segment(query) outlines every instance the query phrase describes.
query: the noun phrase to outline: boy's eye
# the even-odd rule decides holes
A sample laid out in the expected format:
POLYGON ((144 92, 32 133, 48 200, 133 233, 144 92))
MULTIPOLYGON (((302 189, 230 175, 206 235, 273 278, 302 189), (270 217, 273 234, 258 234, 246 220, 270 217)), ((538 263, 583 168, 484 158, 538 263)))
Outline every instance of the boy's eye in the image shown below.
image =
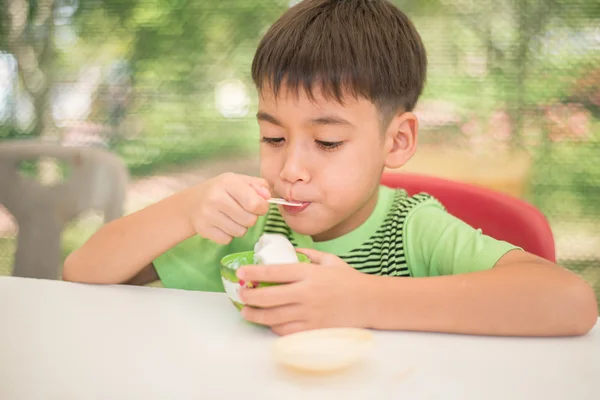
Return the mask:
POLYGON ((285 139, 281 137, 274 137, 276 138, 270 137, 262 137, 261 140, 261 142, 271 145, 275 145, 274 146, 282 144, 285 139))
POLYGON ((325 150, 333 150, 342 146, 344 142, 341 141, 337 142, 333 142, 316 140, 315 143, 316 141, 317 146, 325 150))

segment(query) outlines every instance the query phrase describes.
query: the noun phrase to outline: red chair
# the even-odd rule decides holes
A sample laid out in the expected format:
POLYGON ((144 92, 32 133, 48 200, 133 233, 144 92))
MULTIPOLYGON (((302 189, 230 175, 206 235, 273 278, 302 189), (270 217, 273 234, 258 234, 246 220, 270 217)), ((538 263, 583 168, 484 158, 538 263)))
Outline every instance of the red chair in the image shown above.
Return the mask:
POLYGON ((555 263, 555 246, 552 231, 544 215, 532 205, 514 197, 485 188, 465 183, 424 175, 397 173, 384 173, 381 183, 386 186, 393 188, 403 188, 411 195, 422 192, 428 193, 438 199, 450 213, 477 229, 482 229, 483 233, 499 240, 503 240, 518 246, 531 253, 551 261, 555 263))

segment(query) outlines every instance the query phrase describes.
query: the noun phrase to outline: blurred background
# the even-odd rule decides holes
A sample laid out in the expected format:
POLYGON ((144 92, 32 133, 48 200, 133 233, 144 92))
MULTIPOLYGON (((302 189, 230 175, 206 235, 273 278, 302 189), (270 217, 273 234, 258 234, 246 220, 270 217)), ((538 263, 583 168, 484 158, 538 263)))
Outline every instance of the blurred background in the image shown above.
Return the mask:
MULTIPOLYGON (((258 129, 255 120, 256 98, 249 72, 255 48, 266 30, 295 0, 0 0, 0 140, 37 139, 60 142, 67 146, 95 146, 109 149, 124 160, 132 177, 127 190, 126 213, 132 212, 186 187, 225 171, 257 174, 258 129)), ((413 19, 428 49, 430 64, 427 87, 417 109, 421 122, 420 150, 405 169, 484 185, 530 201, 547 215, 555 234, 559 262, 585 277, 600 292, 600 3, 596 0, 395 0, 396 4, 413 19)), ((72 222, 62 236, 64 256, 80 245, 103 223, 100 216, 91 212, 72 222)), ((0 274, 11 274, 17 227, 11 215, 0 207, 0 274)), ((60 172, 60 164, 43 162, 28 167, 49 181, 60 172)))

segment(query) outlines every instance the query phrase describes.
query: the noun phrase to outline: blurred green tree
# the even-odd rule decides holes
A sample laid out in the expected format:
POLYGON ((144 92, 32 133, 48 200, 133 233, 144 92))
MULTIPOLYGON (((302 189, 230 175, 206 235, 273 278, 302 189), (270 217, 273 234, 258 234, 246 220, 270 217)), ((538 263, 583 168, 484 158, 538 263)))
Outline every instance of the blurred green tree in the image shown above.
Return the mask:
POLYGON ((54 67, 55 50, 53 41, 55 24, 54 19, 55 0, 38 0, 34 1, 20 0, 4 0, 0 10, 0 50, 10 54, 16 59, 20 86, 30 98, 33 106, 35 117, 29 133, 34 136, 41 136, 53 130, 52 119, 48 105, 54 77, 54 67))

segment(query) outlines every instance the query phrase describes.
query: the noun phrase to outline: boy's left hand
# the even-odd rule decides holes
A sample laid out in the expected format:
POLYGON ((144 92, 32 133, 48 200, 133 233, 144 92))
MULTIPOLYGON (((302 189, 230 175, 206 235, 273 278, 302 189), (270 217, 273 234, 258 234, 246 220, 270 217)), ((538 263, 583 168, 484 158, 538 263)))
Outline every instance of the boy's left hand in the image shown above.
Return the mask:
POLYGON ((296 249, 310 258, 311 263, 300 263, 285 265, 253 265, 240 268, 237 276, 246 281, 281 283, 281 285, 257 288, 245 288, 240 291, 241 300, 246 304, 242 311, 243 317, 249 321, 268 326, 277 334, 284 335, 304 330, 331 327, 365 327, 365 303, 362 299, 365 292, 364 283, 370 277, 354 269, 337 256, 310 249, 296 249))

